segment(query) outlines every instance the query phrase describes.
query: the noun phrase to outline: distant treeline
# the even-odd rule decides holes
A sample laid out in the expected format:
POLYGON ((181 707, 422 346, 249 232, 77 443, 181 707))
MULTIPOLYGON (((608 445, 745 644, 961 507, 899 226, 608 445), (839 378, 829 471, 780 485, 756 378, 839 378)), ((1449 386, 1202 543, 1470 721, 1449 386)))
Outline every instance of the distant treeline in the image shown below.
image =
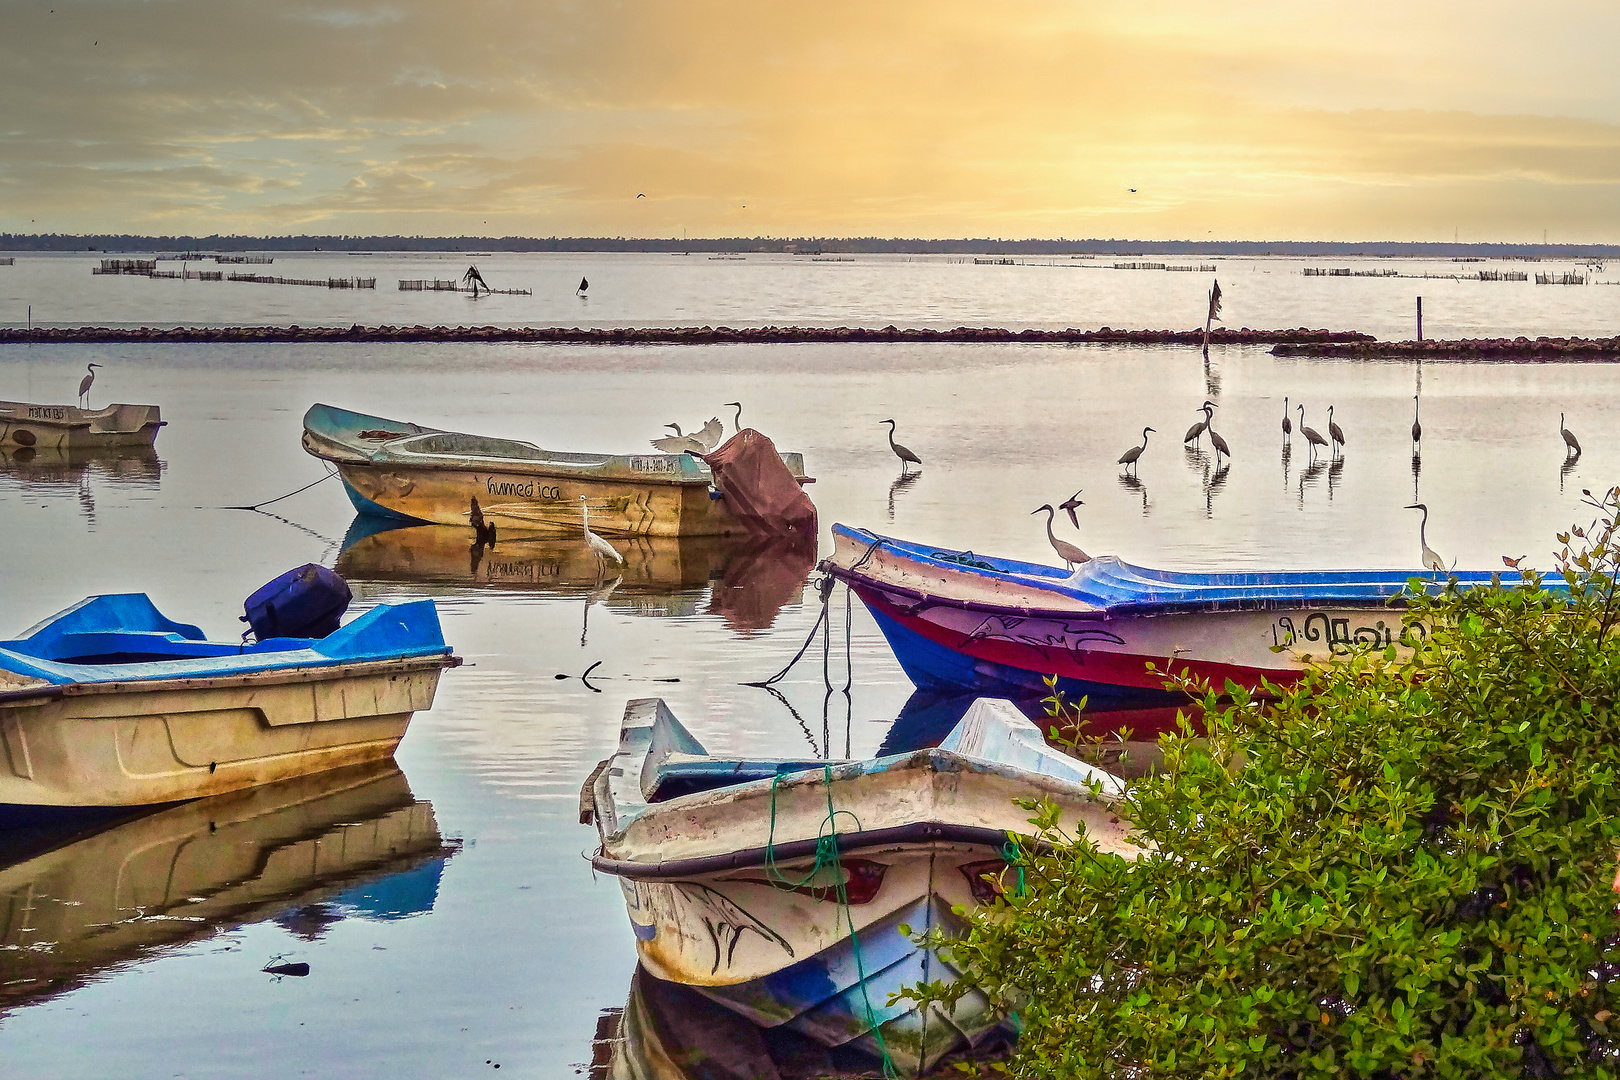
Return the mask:
POLYGON ((1263 241, 1159 241, 1110 239, 1062 240, 947 239, 937 240, 869 237, 731 238, 677 239, 606 237, 452 237, 316 235, 252 236, 233 235, 179 236, 20 234, 0 233, 0 251, 104 252, 277 251, 454 252, 744 252, 819 254, 928 254, 1062 256, 1198 255, 1326 257, 1343 256, 1389 256, 1439 258, 1476 257, 1561 259, 1620 258, 1620 246, 1603 244, 1555 244, 1263 241))

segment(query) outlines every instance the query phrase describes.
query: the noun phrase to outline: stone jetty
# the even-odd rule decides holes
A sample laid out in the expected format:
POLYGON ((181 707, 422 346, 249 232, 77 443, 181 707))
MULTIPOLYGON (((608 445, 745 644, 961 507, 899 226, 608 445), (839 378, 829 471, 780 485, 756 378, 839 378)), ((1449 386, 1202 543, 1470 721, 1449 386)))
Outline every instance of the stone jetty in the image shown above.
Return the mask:
POLYGON ((1323 358, 1354 360, 1367 359, 1537 362, 1556 361, 1620 361, 1620 338, 1539 337, 1534 339, 1522 337, 1504 338, 1386 342, 1372 339, 1350 342, 1278 342, 1271 352, 1279 356, 1323 358))
MULTIPOLYGON (((14 343, 477 342, 533 342, 619 345, 626 344, 662 345, 748 343, 887 342, 1037 342, 1201 346, 1203 330, 1118 330, 1106 327, 1096 330, 1048 330, 959 327, 949 330, 846 327, 721 327, 585 329, 478 326, 354 326, 348 327, 228 327, 118 328, 96 327, 52 328, 0 328, 0 344, 14 343)), ((1345 344, 1374 341, 1369 335, 1353 332, 1301 329, 1260 330, 1244 328, 1212 330, 1208 340, 1218 345, 1345 344)))

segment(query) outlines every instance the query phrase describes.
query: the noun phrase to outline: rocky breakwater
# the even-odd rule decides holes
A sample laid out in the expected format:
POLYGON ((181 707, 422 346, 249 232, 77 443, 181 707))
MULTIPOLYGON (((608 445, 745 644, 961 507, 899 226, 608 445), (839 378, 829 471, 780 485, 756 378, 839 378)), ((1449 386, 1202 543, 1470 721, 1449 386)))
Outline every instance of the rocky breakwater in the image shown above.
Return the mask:
MULTIPOLYGON (((132 328, 83 327, 69 328, 0 328, 0 343, 116 343, 529 342, 620 345, 859 342, 1029 342, 1201 346, 1204 331, 1098 329, 1026 330, 962 327, 947 330, 849 327, 755 327, 621 328, 605 329, 506 327, 386 326, 366 327, 357 324, 349 327, 212 327, 132 328)), ((1215 329, 1208 340, 1218 345, 1275 345, 1286 343, 1312 346, 1372 342, 1370 336, 1354 332, 1303 329, 1241 329, 1215 329)))
POLYGON ((1370 340, 1345 343, 1327 342, 1279 342, 1271 351, 1278 356, 1348 359, 1387 359, 1526 362, 1589 361, 1611 362, 1620 360, 1620 337, 1600 338, 1504 338, 1387 342, 1370 340))

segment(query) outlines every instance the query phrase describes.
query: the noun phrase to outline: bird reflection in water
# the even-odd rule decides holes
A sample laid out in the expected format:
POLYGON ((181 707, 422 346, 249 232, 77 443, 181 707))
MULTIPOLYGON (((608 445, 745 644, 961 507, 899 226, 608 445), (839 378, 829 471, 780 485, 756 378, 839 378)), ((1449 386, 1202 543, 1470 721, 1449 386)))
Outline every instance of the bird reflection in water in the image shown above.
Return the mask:
POLYGON ((582 619, 582 630, 580 643, 583 648, 587 643, 589 611, 592 605, 607 600, 622 582, 622 576, 616 576, 609 581, 599 583, 596 588, 587 593, 585 597, 582 619))
POLYGON ((1213 518, 1213 498, 1223 489, 1231 467, 1229 461, 1217 468, 1212 474, 1207 474, 1202 486, 1206 504, 1206 518, 1213 518))
POLYGON ((1139 494, 1142 502, 1142 515, 1145 517, 1150 515, 1150 502, 1147 488, 1139 478, 1127 473, 1121 473, 1118 478, 1119 485, 1126 490, 1139 494))
POLYGON ((1289 488, 1292 449, 1291 441, 1283 443, 1281 451, 1281 460, 1283 473, 1284 491, 1286 492, 1289 488))
POLYGON ((1420 501, 1419 486, 1421 467, 1421 454, 1417 452, 1413 452, 1411 459, 1411 471, 1413 482, 1413 498, 1414 502, 1420 501))
POLYGON ((1565 458, 1560 467, 1559 474, 1559 493, 1563 494, 1566 480, 1575 470, 1579 463, 1581 456, 1581 452, 1577 451, 1565 458))
POLYGON ((1314 486, 1328 470, 1330 464, 1325 460, 1314 458, 1306 468, 1300 473, 1298 487, 1298 507, 1303 510, 1304 504, 1305 489, 1309 486, 1314 486))
POLYGON ((1334 492, 1342 477, 1345 458, 1341 455, 1330 461, 1328 469, 1328 485, 1327 483, 1329 501, 1332 501, 1334 492))
POLYGON ((894 521, 896 496, 907 490, 921 478, 922 472, 902 472, 889 486, 887 511, 890 522, 894 521))

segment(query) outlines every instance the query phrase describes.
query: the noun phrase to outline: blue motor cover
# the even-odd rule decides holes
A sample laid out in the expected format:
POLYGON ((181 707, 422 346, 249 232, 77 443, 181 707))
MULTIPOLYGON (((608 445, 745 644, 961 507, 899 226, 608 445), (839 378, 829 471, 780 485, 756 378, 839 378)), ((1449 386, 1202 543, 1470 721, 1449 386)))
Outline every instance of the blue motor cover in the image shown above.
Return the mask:
POLYGON ((317 564, 307 564, 279 576, 258 589, 245 602, 245 614, 241 620, 249 623, 256 638, 261 641, 271 638, 323 638, 337 630, 342 616, 353 596, 345 580, 332 570, 317 564))

